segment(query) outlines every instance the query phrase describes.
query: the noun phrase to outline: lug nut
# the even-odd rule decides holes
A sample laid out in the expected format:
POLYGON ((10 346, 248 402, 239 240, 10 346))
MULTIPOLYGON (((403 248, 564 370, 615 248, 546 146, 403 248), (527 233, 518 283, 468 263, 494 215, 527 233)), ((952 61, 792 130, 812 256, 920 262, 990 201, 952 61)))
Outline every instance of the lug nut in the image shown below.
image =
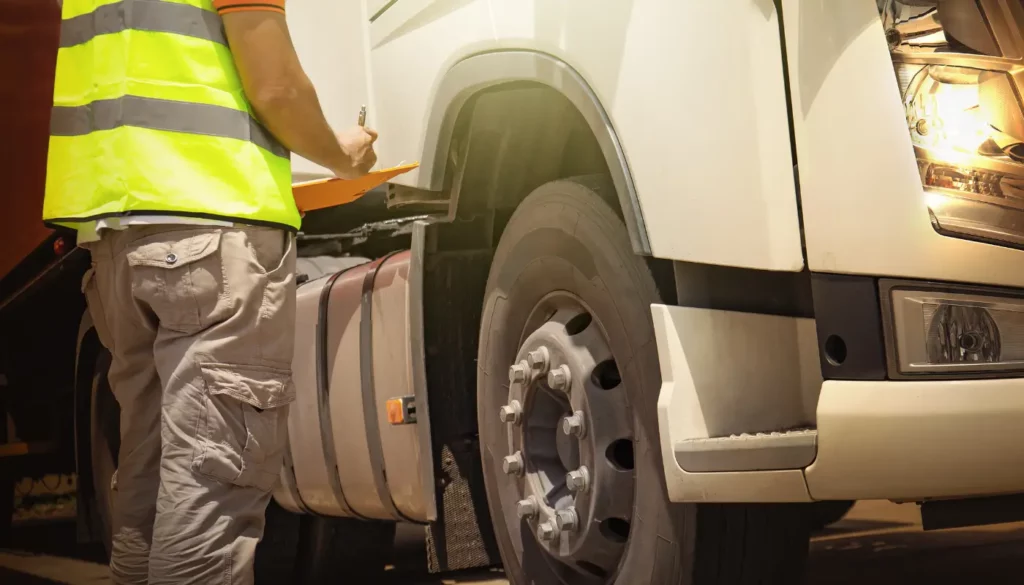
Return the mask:
POLYGON ((556 369, 550 371, 547 378, 548 384, 551 389, 564 391, 568 392, 571 384, 571 373, 569 367, 563 364, 556 369))
POLYGON ((533 495, 517 502, 516 509, 517 516, 521 519, 527 519, 535 517, 538 513, 539 506, 536 499, 533 495))
POLYGON ((511 475, 521 475, 523 468, 523 460, 521 452, 517 451, 517 452, 504 458, 503 463, 503 469, 506 474, 511 475))
POLYGON ((508 404, 501 407, 499 414, 500 420, 505 423, 512 424, 519 424, 523 412, 521 402, 514 400, 508 404))
POLYGON ((515 383, 522 383, 526 381, 528 373, 528 367, 524 362, 510 366, 509 375, 510 382, 515 383))
POLYGON ((575 411, 572 415, 565 417, 562 422, 562 429, 564 434, 581 438, 585 435, 584 415, 582 411, 575 411))
POLYGON ((578 516, 574 508, 571 507, 566 509, 558 511, 556 515, 556 525, 559 530, 562 531, 574 532, 578 530, 579 526, 578 516))
POLYGON ((548 367, 549 353, 548 349, 546 347, 542 347, 533 351, 528 354, 528 361, 531 367, 535 370, 542 373, 546 371, 548 367))
POLYGON ((543 541, 551 541, 558 537, 559 533, 559 530, 556 525, 551 522, 543 522, 538 527, 538 537, 543 541))
POLYGON ((589 470, 584 466, 582 466, 576 470, 570 471, 566 476, 566 483, 571 492, 586 492, 589 487, 589 470))

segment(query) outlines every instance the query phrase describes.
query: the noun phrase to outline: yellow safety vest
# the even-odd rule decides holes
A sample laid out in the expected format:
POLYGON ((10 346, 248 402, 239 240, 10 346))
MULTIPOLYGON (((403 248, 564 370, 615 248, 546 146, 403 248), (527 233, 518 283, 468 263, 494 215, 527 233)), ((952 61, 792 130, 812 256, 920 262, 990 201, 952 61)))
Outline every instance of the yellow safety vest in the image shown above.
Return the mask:
POLYGON ((234 65, 220 19, 209 0, 64 0, 55 84, 43 220, 50 224, 74 226, 86 221, 128 215, 167 215, 221 219, 297 230, 301 222, 291 191, 290 154, 255 118, 234 65))

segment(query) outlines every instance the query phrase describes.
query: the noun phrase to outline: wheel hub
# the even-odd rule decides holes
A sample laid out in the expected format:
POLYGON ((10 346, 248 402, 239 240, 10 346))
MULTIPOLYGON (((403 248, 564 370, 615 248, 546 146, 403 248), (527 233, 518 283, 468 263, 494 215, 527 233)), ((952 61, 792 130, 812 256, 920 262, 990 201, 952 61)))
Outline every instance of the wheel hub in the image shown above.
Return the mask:
POLYGON ((502 503, 512 521, 524 521, 548 555, 585 576, 606 578, 615 572, 622 557, 632 520, 635 485, 633 473, 633 416, 620 376, 602 328, 577 301, 557 309, 522 344, 509 371, 510 384, 507 404, 501 410, 501 420, 507 425, 509 454, 505 460, 506 481, 513 483, 519 501, 502 503))

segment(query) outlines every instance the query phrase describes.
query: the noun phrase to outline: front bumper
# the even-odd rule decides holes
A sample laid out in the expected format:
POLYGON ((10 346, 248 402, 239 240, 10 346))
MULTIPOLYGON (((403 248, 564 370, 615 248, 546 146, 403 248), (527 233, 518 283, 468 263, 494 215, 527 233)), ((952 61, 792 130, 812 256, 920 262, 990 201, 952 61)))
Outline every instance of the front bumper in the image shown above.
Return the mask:
POLYGON ((1024 378, 953 381, 822 380, 815 322, 809 319, 659 305, 652 306, 663 381, 658 406, 661 445, 669 499, 678 502, 795 502, 831 499, 884 499, 913 501, 1024 492, 1024 378), (715 471, 684 469, 695 443, 701 445, 710 437, 736 441, 739 448, 721 449, 723 464, 715 471), (743 435, 761 429, 798 429, 795 433, 816 433, 810 445, 811 455, 802 466, 786 468, 793 441, 784 434, 743 435), (743 449, 748 445, 775 451, 775 456, 761 457, 743 449))
POLYGON ((805 470, 808 491, 814 499, 877 499, 910 500, 987 495, 1024 491, 1024 379, 993 379, 962 381, 877 382, 825 381, 817 407, 818 441, 817 460, 805 470))

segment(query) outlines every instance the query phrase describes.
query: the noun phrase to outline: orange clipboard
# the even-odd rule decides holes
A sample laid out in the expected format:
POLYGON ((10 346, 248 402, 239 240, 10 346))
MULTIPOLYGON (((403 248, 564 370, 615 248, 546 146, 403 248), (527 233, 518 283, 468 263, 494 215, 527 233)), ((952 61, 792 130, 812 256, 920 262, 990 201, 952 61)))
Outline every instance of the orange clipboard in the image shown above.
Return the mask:
POLYGON ((293 193, 298 208, 301 213, 329 207, 337 206, 352 202, 359 198, 368 191, 381 185, 395 177, 418 167, 420 163, 411 163, 377 171, 373 171, 362 177, 350 180, 334 178, 316 180, 293 185, 293 193))

